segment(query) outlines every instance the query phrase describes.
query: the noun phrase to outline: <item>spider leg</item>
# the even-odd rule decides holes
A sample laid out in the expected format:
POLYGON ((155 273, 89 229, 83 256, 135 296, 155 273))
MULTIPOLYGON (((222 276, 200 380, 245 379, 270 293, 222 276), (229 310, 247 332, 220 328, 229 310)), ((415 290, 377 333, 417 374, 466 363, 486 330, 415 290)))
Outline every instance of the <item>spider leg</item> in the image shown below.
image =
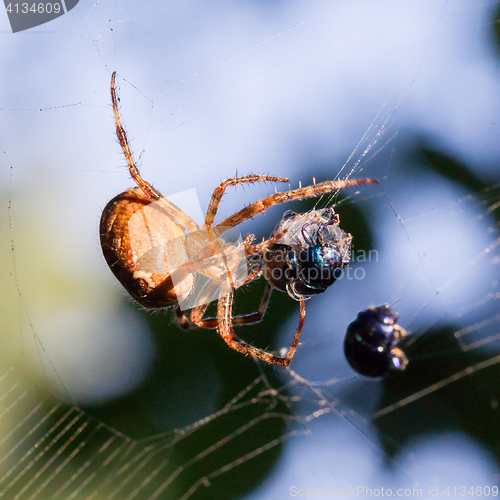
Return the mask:
POLYGON ((231 178, 224 181, 218 186, 214 190, 207 212, 205 220, 205 225, 208 229, 212 226, 222 197, 227 187, 245 183, 253 183, 261 181, 274 182, 289 182, 289 179, 285 178, 262 175, 247 175, 247 176, 231 178))
POLYGON ((256 323, 260 322, 264 316, 268 306, 269 300, 272 290, 271 286, 266 282, 266 287, 264 293, 260 306, 256 312, 244 315, 238 316, 233 317, 233 324, 238 325, 242 325, 256 323))
POLYGON ((191 329, 191 325, 189 319, 185 313, 181 310, 179 306, 178 305, 175 309, 176 318, 180 327, 185 330, 191 329))
MULTIPOLYGON (((176 318, 181 328, 186 330, 190 329, 193 325, 205 329, 216 329, 218 326, 218 321, 216 317, 212 318, 203 318, 204 313, 206 312, 207 306, 204 305, 193 308, 189 317, 178 307, 175 310, 176 314, 176 318)), ((265 314, 271 293, 271 286, 265 288, 266 289, 260 305, 256 312, 244 315, 233 317, 233 323, 237 325, 255 324, 261 321, 265 314)))
POLYGON ((275 235, 274 232, 270 239, 264 241, 259 244, 251 245, 247 245, 245 250, 247 256, 249 256, 262 253, 262 252, 279 239, 286 234, 287 230, 285 230, 275 235))
POLYGON ((273 355, 263 350, 242 342, 239 342, 233 339, 232 324, 232 314, 233 292, 219 298, 218 307, 218 323, 219 333, 227 344, 233 349, 243 354, 252 356, 260 359, 270 364, 274 364, 282 366, 289 366, 297 347, 304 321, 306 312, 305 307, 305 299, 301 298, 300 301, 301 310, 299 324, 293 341, 285 357, 284 358, 273 355))
POLYGON ((118 100, 116 94, 115 84, 116 72, 113 72, 111 80, 111 95, 116 128, 116 133, 126 159, 130 174, 132 178, 143 192, 152 202, 156 202, 168 211, 169 215, 175 218, 185 225, 190 233, 199 229, 195 221, 186 214, 177 206, 166 198, 155 188, 149 183, 143 179, 136 165, 125 130, 122 123, 118 107, 118 100))
POLYGON ((408 335, 407 331, 405 329, 398 325, 393 325, 394 334, 395 340, 396 343, 400 342, 402 339, 408 335))
MULTIPOLYGON (((201 328, 212 329, 217 327, 217 320, 213 318, 202 319, 207 309, 210 302, 207 298, 201 305, 193 307, 189 317, 181 310, 179 306, 176 309, 176 316, 180 326, 184 329, 188 329, 193 325, 197 326, 201 328)), ((201 293, 207 297, 215 290, 216 286, 220 286, 212 281, 207 283, 204 287, 201 293)))
MULTIPOLYGON (((196 306, 192 309, 189 317, 177 307, 176 312, 177 319, 181 328, 188 329, 193 324, 201 328, 210 329, 215 329, 218 325, 217 318, 203 318, 209 304, 208 300, 201 305, 196 306)), ((271 289, 270 285, 266 283, 264 294, 257 312, 239 316, 233 318, 235 324, 241 325, 255 323, 259 322, 265 314, 271 293, 271 289)), ((249 274, 245 281, 241 286, 248 283, 257 277, 261 270, 261 265, 249 274)), ((208 296, 205 289, 201 292, 208 296)), ((205 288, 209 287, 206 284, 205 288)))
MULTIPOLYGON (((254 324, 260 322, 264 316, 268 305, 270 296, 272 291, 270 285, 266 285, 263 297, 257 311, 252 313, 232 317, 233 324, 240 325, 254 324)), ((205 312, 207 307, 199 306, 199 309, 193 308, 190 318, 191 322, 202 328, 213 329, 218 327, 218 317, 202 319, 202 317, 205 312)))
POLYGON ((152 201, 156 201, 162 197, 161 193, 150 184, 142 178, 134 160, 125 131, 122 124, 118 108, 115 85, 116 72, 113 72, 111 80, 111 95, 116 127, 116 133, 119 141, 124 153, 130 173, 133 179, 143 191, 152 201))
POLYGON ((230 228, 234 227, 255 216, 263 212, 273 205, 283 203, 291 200, 315 197, 347 187, 368 184, 378 184, 378 181, 371 179, 363 179, 359 180, 350 180, 328 181, 298 189, 285 192, 276 193, 249 205, 219 223, 216 227, 230 228))

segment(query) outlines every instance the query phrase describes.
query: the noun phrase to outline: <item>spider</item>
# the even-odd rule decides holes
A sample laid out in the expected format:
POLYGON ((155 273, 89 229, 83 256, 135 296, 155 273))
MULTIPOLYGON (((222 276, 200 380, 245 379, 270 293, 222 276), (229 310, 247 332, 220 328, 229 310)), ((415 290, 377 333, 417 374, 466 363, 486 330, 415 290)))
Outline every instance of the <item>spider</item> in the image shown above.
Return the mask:
POLYGON ((339 220, 332 208, 312 211, 302 215, 287 212, 269 239, 253 245, 254 235, 249 235, 242 242, 228 243, 223 237, 230 229, 263 212, 273 205, 334 192, 348 186, 377 183, 373 179, 328 181, 297 189, 274 193, 241 209, 218 224, 214 224, 219 205, 226 188, 240 184, 263 181, 272 182, 290 182, 285 178, 263 175, 250 175, 226 179, 215 188, 202 227, 149 183, 143 179, 137 167, 119 113, 115 85, 116 71, 111 77, 111 96, 117 136, 126 159, 130 174, 137 185, 114 197, 103 210, 100 223, 100 241, 104 257, 112 272, 131 296, 146 308, 175 307, 177 320, 182 328, 189 328, 192 324, 202 328, 216 329, 227 344, 234 350, 275 365, 288 366, 296 350, 305 317, 305 301, 309 296, 323 292, 338 276, 338 272, 349 262, 351 237, 338 227, 339 220), (300 320, 294 339, 286 355, 282 358, 233 338, 232 326, 259 322, 265 314, 272 287, 286 292, 300 303, 300 320), (232 317, 234 289, 247 283, 262 275, 267 282, 259 310, 251 314, 232 317), (208 284, 203 287, 188 316, 181 310, 180 303, 192 294, 196 283, 200 277, 208 278, 208 284), (203 318, 214 291, 218 297, 217 316, 213 318, 203 318), (241 266, 242 256, 246 272, 242 275, 238 270, 241 266))

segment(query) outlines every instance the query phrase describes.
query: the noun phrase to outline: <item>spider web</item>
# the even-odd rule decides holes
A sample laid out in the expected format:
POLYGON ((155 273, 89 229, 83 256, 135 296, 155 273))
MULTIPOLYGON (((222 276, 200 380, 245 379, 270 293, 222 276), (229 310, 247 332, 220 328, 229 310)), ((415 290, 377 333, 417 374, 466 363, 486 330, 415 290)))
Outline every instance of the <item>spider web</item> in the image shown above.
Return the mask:
MULTIPOLYGON (((0 384, 0 495, 6 498, 123 499, 321 496, 340 496, 357 488, 423 490, 421 496, 445 496, 445 487, 492 487, 498 484, 498 242, 498 143, 495 133, 498 114, 496 56, 489 31, 497 3, 461 0, 384 2, 337 2, 212 4, 190 1, 165 3, 103 2, 79 7, 40 29, 54 33, 4 35, 9 52, 3 63, 10 78, 2 83, 2 272, 0 384), (308 303, 305 329, 290 371, 261 365, 229 351, 215 332, 179 331, 167 313, 147 314, 126 300, 101 257, 96 230, 100 212, 108 200, 131 185, 115 136, 109 96, 110 73, 117 69, 123 118, 144 177, 167 195, 195 187, 204 208, 217 182, 234 174, 261 173, 291 177, 292 186, 334 178, 377 177, 381 186, 343 193, 336 200, 343 228, 354 235, 353 273, 308 303), (406 371, 374 383, 352 375, 342 353, 343 334, 359 310, 387 302, 400 313, 400 324, 412 333, 406 349, 411 363, 406 371)), ((290 342, 299 317, 295 302, 276 292, 263 323, 237 332, 253 344, 275 350, 290 342)), ((254 186, 227 192, 220 218, 272 191, 271 186, 254 186)), ((241 230, 269 236, 285 208, 274 207, 241 230)), ((237 311, 253 311, 261 296, 258 282, 237 294, 237 311)), ((306 202, 285 207, 304 212, 312 206, 306 202)), ((335 202, 327 197, 314 203, 325 205, 335 202)))

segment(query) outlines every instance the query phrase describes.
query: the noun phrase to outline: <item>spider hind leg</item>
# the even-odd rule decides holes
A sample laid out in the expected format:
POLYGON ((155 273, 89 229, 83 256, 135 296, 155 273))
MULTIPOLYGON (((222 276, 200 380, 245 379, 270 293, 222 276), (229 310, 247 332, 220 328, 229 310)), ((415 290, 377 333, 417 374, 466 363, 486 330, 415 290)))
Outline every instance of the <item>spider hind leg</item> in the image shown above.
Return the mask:
POLYGON ((249 355, 262 360, 270 364, 288 367, 292 359, 298 344, 304 322, 306 312, 305 307, 305 298, 300 298, 300 318, 298 327, 295 334, 294 339, 285 357, 276 356, 264 350, 233 339, 232 325, 233 321, 232 314, 233 292, 219 298, 218 307, 218 323, 219 333, 229 347, 245 355, 249 355))

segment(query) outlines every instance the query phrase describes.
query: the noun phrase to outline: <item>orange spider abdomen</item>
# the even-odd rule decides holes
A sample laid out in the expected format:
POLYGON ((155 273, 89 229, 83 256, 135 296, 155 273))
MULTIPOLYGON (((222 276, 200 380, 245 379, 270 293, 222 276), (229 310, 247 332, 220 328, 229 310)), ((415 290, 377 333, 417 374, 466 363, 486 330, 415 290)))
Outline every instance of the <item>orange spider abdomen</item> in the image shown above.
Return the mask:
POLYGON ((195 275, 187 273, 180 282, 176 282, 175 291, 170 274, 189 259, 184 245, 185 237, 182 225, 165 210, 145 195, 140 188, 132 188, 118 195, 107 204, 102 213, 99 232, 102 250, 106 261, 115 276, 134 299, 147 308, 160 308, 176 305, 178 301, 178 294, 185 298, 193 290, 195 275))

